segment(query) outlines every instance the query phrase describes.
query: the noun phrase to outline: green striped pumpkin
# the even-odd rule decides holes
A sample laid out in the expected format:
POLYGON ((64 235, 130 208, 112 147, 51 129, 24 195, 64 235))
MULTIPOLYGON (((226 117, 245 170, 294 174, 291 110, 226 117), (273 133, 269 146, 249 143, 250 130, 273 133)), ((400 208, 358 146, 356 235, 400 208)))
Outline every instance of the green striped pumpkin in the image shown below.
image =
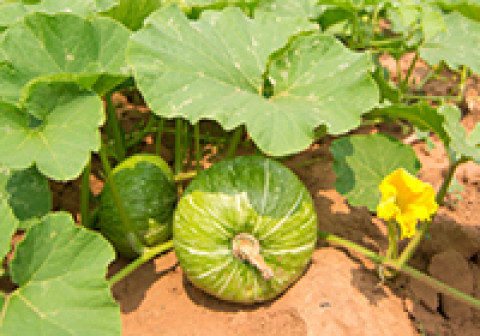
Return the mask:
POLYGON ((112 172, 111 178, 107 180, 101 195, 99 218, 99 228, 102 233, 112 244, 119 254, 129 259, 133 259, 140 255, 145 248, 154 246, 166 241, 171 237, 172 229, 173 213, 177 198, 177 191, 174 181, 173 174, 166 162, 156 155, 144 154, 138 154, 128 158, 120 163, 112 172), (125 225, 115 202, 111 187, 111 179, 114 180, 116 189, 126 215, 130 221, 131 227, 125 225))
POLYGON ((274 298, 281 293, 301 275, 311 258, 317 239, 317 220, 311 197, 302 183, 288 168, 273 160, 260 157, 240 157, 215 164, 209 169, 199 174, 190 184, 181 198, 175 212, 174 223, 174 248, 180 264, 189 279, 194 285, 219 298, 230 301, 245 303, 254 303, 274 298))

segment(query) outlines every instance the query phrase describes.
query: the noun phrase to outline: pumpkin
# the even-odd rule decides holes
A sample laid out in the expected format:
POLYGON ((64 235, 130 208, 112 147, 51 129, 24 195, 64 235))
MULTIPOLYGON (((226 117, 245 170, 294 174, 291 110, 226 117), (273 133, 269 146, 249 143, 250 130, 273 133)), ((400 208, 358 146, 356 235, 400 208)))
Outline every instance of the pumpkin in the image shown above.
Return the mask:
POLYGON ((172 173, 168 165, 158 156, 147 154, 137 154, 126 159, 113 169, 111 176, 106 182, 101 194, 99 216, 99 228, 102 233, 112 244, 120 255, 132 259, 142 254, 145 248, 157 245, 170 239, 172 232, 173 213, 177 198, 177 192, 172 173), (129 221, 129 225, 125 224, 115 202, 111 187, 112 178, 123 208, 129 221))
POLYGON ((317 224, 316 215, 311 197, 305 187, 293 172, 276 161, 256 156, 246 156, 220 162, 199 174, 189 185, 180 199, 174 217, 173 240, 176 256, 188 279, 197 287, 221 299, 243 303, 254 303, 274 298, 285 290, 302 275, 311 258, 317 239, 317 224))

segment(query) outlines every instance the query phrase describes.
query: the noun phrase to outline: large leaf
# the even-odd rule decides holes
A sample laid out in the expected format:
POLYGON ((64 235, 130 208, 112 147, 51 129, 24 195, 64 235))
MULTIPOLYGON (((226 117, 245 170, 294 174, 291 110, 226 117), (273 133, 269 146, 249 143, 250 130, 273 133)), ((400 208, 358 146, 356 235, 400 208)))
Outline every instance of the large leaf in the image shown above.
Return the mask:
POLYGON ((161 0, 119 0, 119 3, 112 8, 108 11, 102 14, 108 16, 122 23, 131 30, 137 30, 143 26, 143 22, 146 17, 161 6, 162 2, 161 0))
POLYGON ((52 14, 63 12, 72 13, 84 17, 89 17, 98 12, 107 11, 119 1, 117 0, 71 0, 67 1, 61 0, 24 1, 18 0, 10 0, 4 2, 0 1, 0 32, 2 27, 5 28, 22 18, 26 14, 30 12, 42 12, 52 14))
POLYGON ((480 0, 438 0, 433 2, 437 4, 442 8, 449 11, 451 10, 455 10, 463 14, 463 15, 476 21, 480 21, 480 0))
POLYGON ((87 17, 92 15, 97 12, 105 11, 113 7, 119 0, 71 0, 67 1, 63 0, 40 0, 37 4, 33 4, 29 6, 27 6, 27 10, 30 11, 44 12, 52 14, 63 12, 73 13, 79 15, 83 17, 87 17))
POLYGON ((4 32, 3 38, 0 42, 0 56, 3 54, 3 63, 0 58, 0 97, 12 103, 17 103, 23 87, 35 78, 63 74, 68 74, 86 86, 94 89, 100 95, 111 89, 126 78, 129 72, 125 62, 124 48, 130 34, 129 30, 110 18, 95 18, 91 20, 86 20, 75 15, 66 13, 51 15, 40 13, 26 15, 23 20, 14 24, 4 32))
POLYGON ((479 163, 480 163, 480 148, 476 146, 480 143, 479 131, 480 133, 478 123, 468 138, 466 132, 460 122, 461 116, 461 112, 457 106, 448 104, 439 108, 439 113, 443 115, 445 119, 444 128, 449 137, 448 149, 455 154, 455 159, 465 158, 472 159, 479 163))
POLYGON ((57 180, 67 180, 75 178, 79 175, 87 162, 91 151, 98 151, 100 144, 100 136, 98 128, 104 121, 102 102, 99 97, 92 93, 81 89, 75 84, 58 82, 39 82, 29 87, 22 109, 10 104, 0 101, 0 163, 10 168, 21 169, 29 167, 32 163, 36 163, 37 167, 44 175, 57 180))
POLYGON ((206 12, 199 21, 191 22, 176 7, 167 7, 150 16, 145 27, 132 37, 128 52, 129 60, 133 67, 138 85, 149 105, 156 114, 169 118, 183 117, 195 123, 200 119, 216 119, 227 131, 245 123, 253 139, 264 152, 273 155, 283 155, 293 153, 306 148, 313 139, 313 128, 325 123, 333 134, 347 131, 359 124, 360 115, 378 102, 378 93, 373 81, 367 73, 371 66, 367 55, 351 53, 333 38, 319 35, 298 38, 281 58, 271 65, 269 78, 273 85, 273 96, 266 98, 271 92, 264 92, 264 76, 270 56, 286 45, 290 36, 316 27, 304 19, 276 17, 266 13, 259 15, 254 19, 248 19, 237 8, 228 8, 222 12, 206 12))
POLYGON ((317 0, 262 0, 259 4, 255 10, 256 13, 263 12, 269 12, 273 13, 278 16, 293 17, 303 17, 311 19, 317 18, 322 12, 322 7, 318 3, 320 2, 317 0))
POLYGON ((22 18, 26 13, 24 5, 20 2, 16 2, 12 3, 8 2, 3 2, 5 3, 0 2, 0 32, 5 29, 16 21, 22 18))
POLYGON ((334 141, 330 149, 334 157, 333 167, 337 177, 335 184, 335 188, 339 193, 347 198, 349 203, 354 206, 365 206, 371 211, 375 211, 379 201, 380 195, 378 187, 383 179, 385 177, 398 168, 403 168, 412 174, 416 173, 420 167, 420 163, 418 160, 412 147, 403 144, 396 139, 382 134, 375 134, 373 135, 357 135, 340 138, 334 141))
POLYGON ((20 228, 27 228, 49 212, 52 206, 52 196, 49 187, 48 180, 42 175, 38 171, 34 166, 24 170, 13 170, 0 166, 0 201, 5 201, 7 205, 20 223, 20 228))
MULTIPOLYGON (((5 255, 9 252, 10 248, 10 242, 13 234, 18 226, 18 222, 13 213, 6 199, 2 195, 0 198, 0 261, 3 262, 5 255)), ((3 269, 0 263, 0 276, 2 275, 3 269)), ((0 312, 2 306, 0 303, 0 312)))
POLYGON ((120 311, 111 294, 110 289, 105 279, 106 269, 114 257, 114 250, 99 234, 91 232, 74 224, 70 216, 64 212, 50 215, 28 232, 24 240, 18 244, 14 258, 11 263, 10 272, 12 279, 20 287, 9 296, 0 316, 0 335, 11 336, 39 335, 58 336, 62 335, 98 336, 121 335, 120 311))
POLYGON ((442 60, 446 62, 450 68, 457 69, 463 65, 467 66, 473 71, 478 74, 480 73, 480 49, 475 47, 480 44, 480 24, 463 16, 455 11, 445 16, 445 22, 448 30, 440 33, 429 39, 426 39, 424 46, 420 50, 420 55, 424 60, 433 65, 437 64, 442 60))
POLYGON ((381 116, 388 116, 397 119, 402 119, 407 120, 423 131, 432 131, 436 133, 444 143, 444 144, 448 146, 449 138, 444 128, 445 117, 435 109, 425 102, 421 102, 411 105, 395 104, 376 109, 371 114, 372 117, 381 116))
POLYGON ((392 26, 392 30, 394 31, 403 33, 405 36, 412 33, 412 29, 418 27, 422 29, 426 40, 434 36, 441 31, 445 31, 446 27, 443 19, 443 15, 439 8, 431 5, 429 1, 423 0, 401 0, 394 2, 393 6, 389 6, 387 14, 392 26))

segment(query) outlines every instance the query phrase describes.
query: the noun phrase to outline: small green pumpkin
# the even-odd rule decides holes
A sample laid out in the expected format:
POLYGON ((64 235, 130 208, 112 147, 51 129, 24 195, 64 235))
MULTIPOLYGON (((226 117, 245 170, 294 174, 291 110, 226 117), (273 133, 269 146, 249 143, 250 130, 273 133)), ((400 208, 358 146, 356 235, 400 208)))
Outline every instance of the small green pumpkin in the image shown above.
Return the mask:
POLYGON ((174 223, 174 246, 177 258, 188 279, 196 286, 217 297, 225 300, 244 303, 254 303, 274 298, 281 293, 302 274, 309 262, 317 241, 317 222, 312 199, 303 184, 290 170, 274 160, 253 156, 240 157, 215 164, 209 169, 199 174, 190 184, 181 198, 175 212, 174 223))
POLYGON ((177 192, 172 173, 168 165, 158 156, 147 154, 137 154, 126 159, 113 169, 111 178, 107 180, 101 195, 99 218, 99 228, 102 233, 113 245, 119 254, 131 260, 141 254, 145 247, 155 246, 169 239, 172 232, 173 213, 177 197, 177 192), (110 184, 112 177, 122 205, 132 227, 125 225, 117 208, 110 184))

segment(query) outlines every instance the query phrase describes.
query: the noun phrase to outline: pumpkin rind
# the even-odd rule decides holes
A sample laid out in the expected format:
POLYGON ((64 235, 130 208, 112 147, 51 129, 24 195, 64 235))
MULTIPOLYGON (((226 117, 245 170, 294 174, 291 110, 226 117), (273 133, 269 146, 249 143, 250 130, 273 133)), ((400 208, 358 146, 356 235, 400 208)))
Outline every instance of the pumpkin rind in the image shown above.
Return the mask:
POLYGON ((166 163, 158 156, 146 154, 137 154, 126 159, 111 171, 120 198, 127 216, 132 226, 131 228, 124 225, 114 201, 113 195, 110 186, 110 178, 106 182, 101 195, 99 218, 99 228, 102 233, 114 246, 119 254, 131 260, 141 254, 143 248, 158 245, 171 237, 173 215, 177 194, 172 172, 166 163))
POLYGON ((235 302, 252 303, 267 300, 275 297, 281 293, 301 275, 309 262, 317 241, 317 222, 312 200, 307 190, 297 177, 287 168, 273 160, 260 157, 239 157, 232 160, 220 162, 198 175, 190 184, 180 200, 175 212, 174 225, 174 244, 176 255, 186 275, 194 285, 219 298, 235 302), (260 271, 250 263, 237 258, 232 251, 232 240, 242 233, 250 234, 256 238, 260 245, 260 254, 273 271, 273 278, 265 280, 260 271))

